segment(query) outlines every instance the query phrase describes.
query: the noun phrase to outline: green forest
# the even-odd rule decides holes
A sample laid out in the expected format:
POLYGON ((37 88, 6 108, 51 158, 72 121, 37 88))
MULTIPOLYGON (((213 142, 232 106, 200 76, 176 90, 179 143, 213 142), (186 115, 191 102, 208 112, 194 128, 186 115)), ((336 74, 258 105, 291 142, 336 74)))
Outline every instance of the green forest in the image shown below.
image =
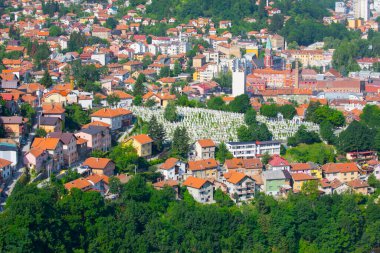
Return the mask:
POLYGON ((380 246, 380 206, 374 203, 373 197, 357 195, 335 195, 318 197, 313 187, 304 187, 301 194, 289 195, 287 200, 276 200, 269 196, 257 195, 253 202, 238 207, 218 189, 215 194, 216 204, 208 205, 197 204, 185 190, 181 189, 180 193, 184 199, 180 201, 176 200, 174 192, 170 187, 160 191, 155 190, 139 176, 135 176, 127 184, 122 185, 115 179, 110 180, 111 191, 119 194, 119 198, 111 202, 105 201, 98 192, 84 192, 74 189, 69 194, 65 192, 61 183, 55 179, 47 188, 37 188, 35 184, 18 183, 12 195, 7 201, 6 209, 0 216, 0 252, 189 252, 332 252, 368 252, 372 248, 380 246))

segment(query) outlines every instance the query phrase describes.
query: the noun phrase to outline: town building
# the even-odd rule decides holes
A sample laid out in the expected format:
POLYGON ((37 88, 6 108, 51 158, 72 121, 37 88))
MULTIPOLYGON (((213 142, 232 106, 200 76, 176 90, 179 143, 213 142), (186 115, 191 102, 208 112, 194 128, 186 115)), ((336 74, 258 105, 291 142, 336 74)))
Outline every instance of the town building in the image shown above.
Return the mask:
POLYGON ((226 143, 227 149, 231 152, 233 156, 239 158, 239 157, 244 158, 254 158, 258 156, 266 154, 273 155, 279 155, 280 153, 280 146, 281 146, 279 141, 257 141, 253 142, 228 142, 226 143))
POLYGON ((213 197, 213 187, 212 183, 207 180, 200 178, 190 176, 184 181, 183 186, 186 186, 188 191, 193 197, 197 202, 204 203, 212 203, 214 202, 213 197))

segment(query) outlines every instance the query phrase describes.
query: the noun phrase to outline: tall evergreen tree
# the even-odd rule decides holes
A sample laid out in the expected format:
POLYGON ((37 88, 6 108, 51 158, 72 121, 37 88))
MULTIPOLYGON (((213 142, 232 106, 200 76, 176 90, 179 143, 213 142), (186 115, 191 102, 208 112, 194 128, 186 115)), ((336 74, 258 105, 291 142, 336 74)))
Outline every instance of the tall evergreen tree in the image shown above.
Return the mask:
POLYGON ((51 77, 47 69, 46 71, 45 69, 44 74, 41 80, 40 81, 40 82, 44 87, 49 88, 52 86, 53 82, 51 77))
POLYGON ((190 150, 190 146, 189 143, 190 139, 188 135, 187 131, 185 127, 177 127, 174 132, 172 144, 172 155, 175 156, 182 158, 186 158, 190 150))
POLYGON ((140 74, 137 79, 135 85, 134 83, 133 94, 136 98, 136 96, 140 96, 144 95, 145 91, 145 87, 144 87, 143 83, 145 80, 145 75, 141 74, 140 74))
POLYGON ((154 145, 157 151, 161 151, 163 147, 163 143, 165 139, 165 135, 166 135, 163 125, 158 122, 155 116, 152 116, 151 120, 149 121, 149 125, 148 132, 149 136, 154 140, 154 145))
POLYGON ((174 103, 170 102, 166 107, 164 113, 164 118, 169 121, 172 122, 176 121, 178 117, 177 112, 176 105, 174 103))
POLYGON ((226 159, 230 159, 234 156, 228 151, 227 147, 224 142, 221 142, 218 147, 217 150, 216 155, 216 159, 222 164, 224 163, 226 159))

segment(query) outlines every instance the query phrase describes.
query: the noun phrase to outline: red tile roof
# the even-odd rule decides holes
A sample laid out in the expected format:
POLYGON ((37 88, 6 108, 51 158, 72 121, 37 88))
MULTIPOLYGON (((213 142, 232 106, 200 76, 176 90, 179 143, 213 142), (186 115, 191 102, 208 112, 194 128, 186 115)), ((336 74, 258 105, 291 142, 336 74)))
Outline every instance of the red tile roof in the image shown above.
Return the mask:
POLYGON ((202 188, 202 186, 208 182, 207 180, 190 176, 184 181, 183 186, 185 186, 198 189, 202 188))
POLYGON ((188 162, 188 166, 189 170, 194 171, 204 170, 216 168, 218 166, 218 162, 214 159, 213 158, 209 158, 209 159, 194 161, 190 161, 188 162))
POLYGON ((88 157, 83 163, 83 165, 90 167, 92 169, 105 169, 107 165, 111 162, 113 162, 110 159, 106 158, 102 158, 88 157))
POLYGON ((356 164, 354 163, 329 163, 322 166, 322 170, 326 173, 340 173, 355 172, 359 172, 359 170, 356 164))

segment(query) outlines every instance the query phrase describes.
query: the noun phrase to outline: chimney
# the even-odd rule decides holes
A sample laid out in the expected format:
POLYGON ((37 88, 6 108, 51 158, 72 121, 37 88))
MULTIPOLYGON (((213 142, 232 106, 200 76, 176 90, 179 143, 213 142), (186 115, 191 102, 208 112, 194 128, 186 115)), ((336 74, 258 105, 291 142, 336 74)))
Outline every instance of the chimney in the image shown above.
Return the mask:
POLYGON ((299 64, 297 60, 296 59, 295 68, 295 88, 299 89, 297 88, 299 88, 299 64))

